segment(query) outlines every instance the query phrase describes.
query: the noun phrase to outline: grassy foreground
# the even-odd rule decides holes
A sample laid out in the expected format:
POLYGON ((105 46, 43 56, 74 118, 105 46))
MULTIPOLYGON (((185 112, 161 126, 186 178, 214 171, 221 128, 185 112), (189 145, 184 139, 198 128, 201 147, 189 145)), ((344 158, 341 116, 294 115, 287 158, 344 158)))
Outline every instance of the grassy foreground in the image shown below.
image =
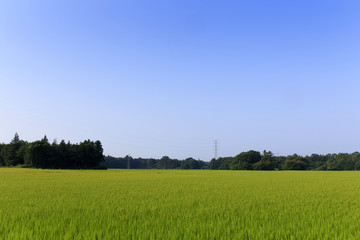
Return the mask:
POLYGON ((15 169, 2 168, 0 174, 0 239, 360 239, 360 172, 280 172, 228 171, 156 170, 118 170, 96 171, 15 169))

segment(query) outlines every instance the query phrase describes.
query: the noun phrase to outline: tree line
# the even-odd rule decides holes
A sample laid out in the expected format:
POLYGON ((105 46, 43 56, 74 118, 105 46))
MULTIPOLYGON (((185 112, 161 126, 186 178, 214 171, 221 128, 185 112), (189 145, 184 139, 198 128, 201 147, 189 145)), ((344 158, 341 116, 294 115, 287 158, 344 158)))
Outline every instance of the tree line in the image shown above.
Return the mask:
POLYGON ((0 144, 0 166, 5 166, 10 167, 17 166, 53 169, 87 169, 104 168, 100 166, 100 162, 104 161, 103 149, 100 141, 94 141, 87 140, 78 144, 72 144, 63 140, 58 144, 55 140, 51 145, 46 136, 40 140, 32 142, 27 142, 20 139, 18 134, 16 133, 12 141, 8 144, 0 144))
POLYGON ((330 154, 323 155, 315 154, 308 156, 302 156, 295 154, 287 156, 274 156, 271 151, 263 151, 263 153, 252 150, 246 152, 242 152, 234 157, 226 157, 214 158, 209 162, 207 162, 190 157, 184 160, 172 159, 167 156, 162 157, 161 159, 149 158, 133 158, 129 156, 117 158, 103 155, 103 149, 100 141, 94 141, 87 140, 78 144, 72 144, 63 140, 58 144, 55 140, 51 145, 46 136, 40 140, 32 142, 27 142, 20 139, 17 133, 9 144, 0 144, 0 166, 5 166, 10 167, 17 166, 54 169, 84 169, 105 168, 158 169, 201 169, 224 170, 355 170, 360 169, 360 152, 355 152, 350 154, 346 153, 330 154))
POLYGON ((274 156, 271 151, 264 151, 261 155, 260 152, 251 150, 252 151, 243 152, 234 157, 228 157, 213 159, 209 162, 209 169, 220 170, 355 170, 360 169, 360 152, 355 152, 350 154, 346 153, 330 154, 323 155, 315 154, 308 156, 302 156, 295 154, 287 156, 274 156))
POLYGON ((221 157, 216 159, 214 158, 209 162, 205 162, 201 160, 197 160, 190 158, 183 160, 172 159, 167 156, 162 157, 161 159, 145 158, 133 158, 129 156, 122 158, 117 158, 109 156, 105 157, 105 161, 100 164, 108 168, 120 168, 124 169, 128 168, 139 169, 200 169, 223 170, 355 170, 360 169, 360 152, 355 152, 350 154, 346 153, 330 154, 323 155, 315 154, 308 156, 302 156, 295 154, 287 156, 274 156, 272 152, 264 150, 263 153, 257 151, 251 150, 246 152, 242 152, 234 157, 221 157))
POLYGON ((133 169, 206 169, 208 164, 208 163, 201 160, 196 160, 190 157, 184 160, 172 159, 167 156, 162 157, 161 159, 147 158, 133 158, 128 155, 122 158, 121 157, 117 158, 109 156, 105 156, 105 161, 100 164, 106 168, 133 169))

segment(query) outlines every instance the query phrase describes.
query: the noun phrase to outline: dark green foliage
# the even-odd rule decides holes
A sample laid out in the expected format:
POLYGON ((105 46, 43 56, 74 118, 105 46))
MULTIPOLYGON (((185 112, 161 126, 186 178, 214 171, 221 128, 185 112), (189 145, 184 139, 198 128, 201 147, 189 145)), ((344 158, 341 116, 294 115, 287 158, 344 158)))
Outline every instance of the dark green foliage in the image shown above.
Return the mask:
POLYGON ((221 157, 217 159, 213 158, 210 162, 209 165, 209 169, 218 170, 227 170, 231 169, 230 166, 234 159, 234 157, 225 157, 223 158, 221 157))
POLYGON ((5 164, 3 157, 3 151, 5 144, 0 144, 0 166, 4 166, 5 164))
POLYGON ((272 152, 270 151, 267 152, 265 149, 263 152, 263 154, 260 160, 260 161, 253 164, 253 169, 258 170, 273 170, 275 169, 277 164, 276 165, 276 160, 273 156, 272 152))
POLYGON ((30 143, 22 141, 16 133, 14 139, 8 144, 1 145, 0 154, 0 166, 9 166, 24 165, 28 167, 56 169, 73 169, 94 168, 98 168, 100 162, 104 160, 103 149, 100 141, 92 142, 94 141, 87 140, 79 144, 66 144, 64 140, 59 144, 56 143, 50 144, 46 136, 41 140, 30 143))
POLYGON ((259 152, 251 150, 253 151, 243 152, 232 158, 232 157, 213 159, 209 163, 209 169, 218 170, 224 170, 228 169, 237 170, 356 170, 360 169, 360 152, 355 152, 351 154, 344 153, 323 155, 313 154, 310 156, 303 157, 296 154, 285 157, 286 156, 273 156, 272 151, 264 151, 261 156, 259 152))
POLYGON ((5 166, 15 166, 17 161, 16 152, 17 150, 15 145, 13 144, 7 144, 9 145, 5 145, 2 151, 2 155, 5 166))
POLYGON ((285 164, 284 169, 289 170, 305 170, 308 168, 309 164, 306 158, 304 158, 296 154, 293 155, 289 156, 288 156, 285 161, 284 166, 285 164))
POLYGON ((200 169, 200 165, 199 165, 198 161, 190 157, 191 158, 188 158, 181 162, 181 169, 200 169))
POLYGON ((20 144, 20 139, 18 133, 15 133, 15 135, 11 142, 9 143, 11 144, 15 144, 13 145, 20 144))
POLYGON ((167 156, 163 156, 157 163, 156 168, 163 169, 176 169, 181 167, 180 161, 179 161, 175 159, 171 159, 167 156))
POLYGON ((351 160, 353 161, 354 165, 354 170, 360 169, 360 153, 358 152, 353 152, 355 153, 351 154, 351 160))
POLYGON ((23 164, 24 162, 23 153, 24 149, 22 147, 27 143, 19 139, 19 135, 16 133, 14 137, 10 143, 3 146, 1 153, 2 157, 2 160, 5 166, 15 166, 19 164, 23 164), (21 149, 21 152, 18 152, 19 149, 21 149))
POLYGON ((304 157, 296 154, 288 156, 274 156, 271 151, 263 151, 263 154, 257 151, 251 150, 247 152, 242 152, 234 157, 221 157, 216 159, 212 159, 209 163, 199 160, 190 157, 184 160, 172 159, 167 156, 157 159, 150 158, 146 159, 142 158, 133 158, 129 155, 124 158, 115 158, 110 156, 104 157, 102 145, 100 141, 95 141, 87 140, 78 144, 65 143, 63 139, 59 145, 55 139, 51 145, 46 136, 41 140, 29 143, 20 139, 17 132, 9 144, 0 144, 0 166, 21 166, 41 168, 66 169, 99 169, 103 168, 160 169, 194 169, 235 170, 356 170, 360 169, 360 152, 355 152, 351 154, 343 153, 322 155, 314 154, 304 157))
MULTIPOLYGON (((167 156, 165 156, 160 159, 155 159, 151 158, 147 159, 139 158, 131 158, 131 169, 207 169, 207 163, 203 161, 190 158, 183 160, 172 159, 167 156)), ((127 166, 128 160, 128 156, 121 158, 115 158, 110 156, 106 156, 105 161, 101 163, 101 165, 110 168, 117 168, 124 169, 128 168, 127 166)))
POLYGON ((157 168, 157 161, 154 159, 147 159, 146 162, 146 168, 149 169, 153 169, 157 168))
POLYGON ((327 168, 326 169, 327 156, 323 155, 313 154, 311 156, 307 156, 305 157, 309 163, 309 169, 322 170, 326 170, 327 168))
MULTIPOLYGON (((105 161, 100 164, 108 168, 113 168, 126 169, 127 167, 127 161, 123 158, 117 158, 109 156, 106 156, 105 159, 105 161)), ((136 159, 132 161, 134 162, 132 163, 136 162, 137 159, 136 159)))
POLYGON ((236 156, 235 157, 230 166, 232 170, 249 170, 253 169, 253 164, 258 162, 262 159, 261 158, 260 152, 254 151, 255 150, 251 150, 247 152, 243 152, 236 156))
POLYGON ((29 145, 27 151, 28 151, 26 155, 26 162, 27 164, 36 168, 55 168, 57 167, 52 165, 54 165, 52 156, 51 151, 51 147, 48 142, 41 141, 37 141, 30 144, 29 145))
POLYGON ((219 169, 220 161, 216 161, 218 160, 214 158, 209 162, 209 169, 214 170, 215 170, 219 169))
POLYGON ((275 163, 276 167, 275 165, 275 170, 282 170, 284 169, 284 165, 286 158, 285 156, 273 156, 275 163))
POLYGON ((330 154, 328 155, 328 159, 326 163, 327 167, 327 170, 354 170, 356 166, 358 154, 355 154, 352 156, 346 153, 340 153, 338 154, 330 154))

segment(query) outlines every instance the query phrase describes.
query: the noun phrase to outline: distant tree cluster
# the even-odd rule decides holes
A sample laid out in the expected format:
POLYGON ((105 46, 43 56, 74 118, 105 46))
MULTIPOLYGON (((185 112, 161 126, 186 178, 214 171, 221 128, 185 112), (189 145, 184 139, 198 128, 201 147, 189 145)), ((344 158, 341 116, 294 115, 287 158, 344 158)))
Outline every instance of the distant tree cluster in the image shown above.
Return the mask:
POLYGON ((78 144, 67 143, 63 140, 58 144, 55 140, 51 145, 46 136, 42 139, 34 142, 27 142, 20 139, 17 133, 9 144, 0 144, 0 166, 6 166, 11 167, 20 165, 27 167, 54 169, 90 169, 99 168, 164 169, 202 169, 225 170, 355 170, 360 169, 360 152, 355 152, 350 154, 346 153, 331 154, 323 155, 313 154, 309 156, 302 156, 295 154, 287 156, 274 156, 271 151, 264 151, 261 153, 253 150, 241 153, 234 157, 222 157, 206 162, 199 160, 190 157, 184 160, 172 159, 167 156, 162 157, 161 159, 147 158, 132 158, 130 155, 123 158, 117 158, 109 156, 104 157, 102 145, 100 141, 94 141, 87 140, 78 144))
POLYGON ((128 168, 135 169, 206 169, 208 163, 201 160, 196 160, 190 157, 184 160, 172 159, 167 156, 162 157, 161 159, 145 158, 132 158, 131 156, 127 156, 123 158, 117 158, 109 156, 105 157, 105 161, 100 164, 108 168, 117 168, 124 169, 128 168))
POLYGON ((355 170, 360 169, 360 152, 355 152, 351 154, 345 153, 332 154, 322 155, 314 154, 305 157, 295 154, 287 156, 274 156, 271 151, 263 151, 262 155, 259 151, 249 150, 251 151, 243 152, 234 157, 222 157, 206 162, 189 158, 182 160, 172 159, 166 156, 162 157, 161 159, 145 158, 133 158, 129 156, 122 158, 117 158, 109 156, 105 157, 105 161, 100 164, 108 168, 120 168, 124 169, 128 168, 137 169, 201 169, 224 170, 355 170))
POLYGON ((209 169, 222 170, 356 170, 360 168, 360 152, 355 152, 351 154, 345 153, 332 154, 322 155, 314 154, 304 157, 296 154, 287 156, 274 156, 271 151, 264 151, 262 155, 260 152, 251 150, 247 152, 243 152, 234 157, 228 157, 224 158, 212 159, 209 164, 209 169))
POLYGON ((100 167, 100 162, 104 161, 103 149, 100 141, 94 141, 87 140, 78 144, 67 143, 63 140, 58 144, 55 140, 51 145, 46 136, 42 139, 34 142, 27 142, 20 139, 16 132, 14 139, 8 144, 0 144, 0 166, 8 166, 8 167, 20 165, 37 168, 58 169, 91 169, 100 167))

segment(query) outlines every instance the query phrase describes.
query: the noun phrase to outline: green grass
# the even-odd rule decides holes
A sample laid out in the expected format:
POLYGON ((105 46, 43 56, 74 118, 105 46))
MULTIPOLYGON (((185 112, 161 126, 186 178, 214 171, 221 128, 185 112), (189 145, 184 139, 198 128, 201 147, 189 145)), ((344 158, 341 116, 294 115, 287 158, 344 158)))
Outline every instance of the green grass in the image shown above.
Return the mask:
POLYGON ((3 168, 0 172, 0 239, 360 239, 360 172, 294 172, 290 171, 266 172, 244 171, 146 170, 119 170, 97 171, 65 170, 46 170, 3 168))

